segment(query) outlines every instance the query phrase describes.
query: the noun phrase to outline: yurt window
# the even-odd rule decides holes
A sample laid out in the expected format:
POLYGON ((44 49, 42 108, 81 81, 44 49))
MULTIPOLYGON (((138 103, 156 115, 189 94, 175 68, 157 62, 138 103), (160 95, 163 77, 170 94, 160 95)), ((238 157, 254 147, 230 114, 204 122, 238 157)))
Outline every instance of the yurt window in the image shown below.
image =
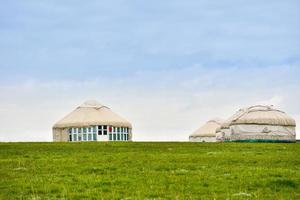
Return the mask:
POLYGON ((121 135, 121 139, 123 142, 123 132, 121 135))
POLYGON ((83 133, 86 133, 87 132, 87 128, 85 126, 83 129, 83 133))
POLYGON ((86 141, 87 140, 87 136, 84 132, 83 137, 83 141, 86 141))
POLYGON ((91 141, 92 139, 92 134, 89 133, 88 136, 88 141, 91 141))
POLYGON ((75 141, 77 141, 77 134, 72 135, 74 136, 73 139, 75 141))
POLYGON ((107 135, 107 126, 103 126, 103 135, 107 135))
POLYGON ((112 139, 112 134, 110 132, 109 137, 110 142, 112 139))
POLYGON ((113 134, 113 140, 116 141, 116 134, 113 134))
POLYGON ((102 126, 98 126, 98 135, 102 135, 102 126))
POLYGON ((97 139, 97 134, 95 133, 93 133, 93 140, 96 141, 97 139))
POLYGON ((81 133, 81 128, 78 128, 78 133, 81 133))
POLYGON ((120 133, 118 133, 117 135, 117 139, 119 142, 120 138, 120 133))
POLYGON ((81 141, 82 139, 82 135, 80 134, 78 134, 78 141, 81 141))
POLYGON ((88 130, 88 132, 92 132, 91 128, 92 129, 93 128, 89 127, 88 130))

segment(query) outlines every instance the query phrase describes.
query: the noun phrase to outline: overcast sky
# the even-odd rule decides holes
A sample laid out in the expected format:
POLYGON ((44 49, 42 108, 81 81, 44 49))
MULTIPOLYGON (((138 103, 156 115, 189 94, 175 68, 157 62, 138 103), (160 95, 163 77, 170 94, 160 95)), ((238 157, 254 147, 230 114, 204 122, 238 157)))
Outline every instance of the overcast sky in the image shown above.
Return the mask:
MULTIPOLYGON (((227 118, 240 108, 257 104, 272 104, 288 113, 300 123, 300 0, 224 0, 220 1, 202 0, 167 0, 137 1, 130 0, 90 1, 44 0, 8 1, 0 0, 0 141, 52 141, 52 125, 88 99, 96 99, 133 123, 133 139, 137 141, 188 141, 188 135, 209 119, 216 117, 227 118)), ((300 139, 300 124, 297 130, 300 139)))

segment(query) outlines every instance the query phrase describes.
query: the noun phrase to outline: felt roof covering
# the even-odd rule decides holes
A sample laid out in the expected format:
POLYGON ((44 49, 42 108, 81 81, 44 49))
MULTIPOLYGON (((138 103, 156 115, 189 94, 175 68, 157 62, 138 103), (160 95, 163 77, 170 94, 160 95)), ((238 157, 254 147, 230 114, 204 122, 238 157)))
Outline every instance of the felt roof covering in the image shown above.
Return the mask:
POLYGON ((296 123, 294 119, 289 116, 284 112, 280 110, 275 109, 273 106, 269 106, 258 105, 245 108, 241 109, 232 116, 225 121, 221 126, 221 128, 229 128, 230 125, 244 124, 269 125, 290 126, 296 126, 296 123))
POLYGON ((215 119, 210 120, 203 125, 190 135, 190 137, 215 137, 216 135, 216 129, 220 127, 223 121, 222 119, 217 118, 215 119))
POLYGON ((80 127, 84 127, 94 125, 108 125, 122 127, 127 127, 132 128, 132 127, 131 123, 127 121, 127 120, 115 113, 109 108, 105 106, 94 100, 90 100, 85 102, 69 114, 59 121, 52 127, 55 128, 61 128, 80 127))

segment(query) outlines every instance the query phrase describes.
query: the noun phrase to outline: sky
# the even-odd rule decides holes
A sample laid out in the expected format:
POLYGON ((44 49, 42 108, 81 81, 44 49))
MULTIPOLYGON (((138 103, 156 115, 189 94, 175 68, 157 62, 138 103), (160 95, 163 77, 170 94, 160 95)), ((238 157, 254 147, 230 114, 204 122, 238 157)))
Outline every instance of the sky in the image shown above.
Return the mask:
MULTIPOLYGON (((133 125, 133 140, 138 141, 187 141, 190 134, 209 119, 217 117, 226 119, 240 108, 257 104, 273 105, 289 114, 300 124, 300 5, 300 0, 225 0, 221 1, 199 0, 154 0, 150 1, 118 0, 103 1, 53 0, 0 1, 0 141, 52 141, 52 125, 86 100, 95 99, 130 121, 133 125)), ((300 125, 296 129, 300 140, 300 125)))

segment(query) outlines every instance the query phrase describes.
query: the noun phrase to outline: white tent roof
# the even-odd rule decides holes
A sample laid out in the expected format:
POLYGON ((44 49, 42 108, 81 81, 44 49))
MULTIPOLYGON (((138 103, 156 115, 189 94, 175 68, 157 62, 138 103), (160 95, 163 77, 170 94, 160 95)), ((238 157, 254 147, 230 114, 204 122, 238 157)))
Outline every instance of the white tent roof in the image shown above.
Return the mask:
POLYGON ((272 106, 268 106, 256 105, 257 106, 252 106, 247 108, 241 109, 228 119, 222 124, 221 128, 227 128, 231 125, 236 124, 258 124, 271 125, 292 126, 296 126, 296 123, 294 119, 289 116, 284 112, 276 109, 272 106))
POLYGON ((223 120, 218 118, 210 120, 194 132, 189 136, 191 137, 215 137, 216 135, 216 129, 220 127, 223 120))
POLYGON ((59 121, 52 127, 55 128, 62 128, 77 127, 81 127, 95 125, 108 125, 122 127, 127 127, 132 128, 132 126, 127 120, 113 112, 111 109, 105 106, 94 100, 90 100, 85 102, 69 114, 59 121))

